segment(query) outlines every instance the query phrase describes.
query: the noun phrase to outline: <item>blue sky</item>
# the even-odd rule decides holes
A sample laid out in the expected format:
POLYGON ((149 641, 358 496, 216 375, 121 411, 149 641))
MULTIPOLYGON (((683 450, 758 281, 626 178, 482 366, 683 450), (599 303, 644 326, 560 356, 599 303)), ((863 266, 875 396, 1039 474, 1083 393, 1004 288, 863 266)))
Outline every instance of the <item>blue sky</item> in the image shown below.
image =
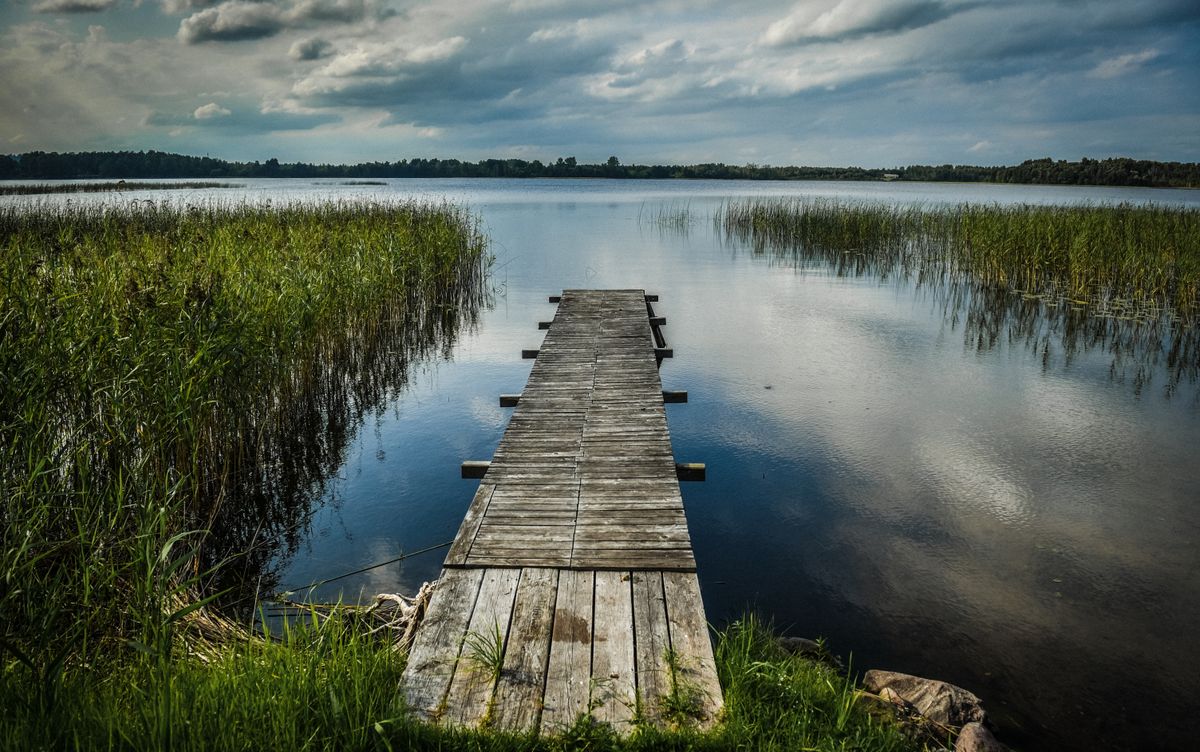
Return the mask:
POLYGON ((625 163, 730 163, 889 166, 919 163, 1005 164, 1045 156, 1061 159, 1116 156, 1200 162, 1200 0, 804 0, 800 2, 511 0, 505 2, 388 0, 9 0, 0 7, 0 152, 151 149, 251 160, 346 162, 424 157, 553 159, 571 154, 588 163, 616 155, 625 163))

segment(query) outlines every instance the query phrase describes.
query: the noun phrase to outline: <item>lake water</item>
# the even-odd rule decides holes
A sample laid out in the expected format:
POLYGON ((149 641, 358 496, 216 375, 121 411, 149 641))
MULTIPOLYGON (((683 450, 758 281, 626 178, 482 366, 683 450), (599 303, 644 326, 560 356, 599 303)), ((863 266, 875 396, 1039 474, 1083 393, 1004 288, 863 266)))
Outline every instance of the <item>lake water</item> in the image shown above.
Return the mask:
MULTIPOLYGON (((1200 550, 1200 413, 1194 348, 1182 367, 1165 356, 1170 341, 1100 327, 1000 294, 830 266, 798 254, 759 252, 715 232, 707 218, 728 198, 798 194, 893 203, 1143 203, 1200 206, 1200 191, 979 185, 975 184, 398 180, 379 186, 346 186, 337 181, 244 181, 241 189, 125 195, 120 200, 219 198, 281 201, 357 196, 441 198, 471 207, 492 241, 494 305, 445 357, 414 369, 409 386, 352 432, 341 465, 273 565, 280 586, 298 587, 452 539, 478 482, 459 480, 459 462, 491 457, 511 411, 498 407, 497 395, 521 391, 531 366, 519 353, 540 343, 537 323, 554 315, 546 297, 565 288, 637 287, 658 295, 674 357, 661 365, 664 388, 688 390, 690 402, 667 407, 676 458, 707 463, 708 482, 682 485, 708 617, 719 627, 753 609, 792 635, 823 637, 857 669, 886 668, 950 680, 981 695, 1008 743, 1028 749, 1183 748, 1191 745, 1192 680, 1200 669, 1200 550), (652 218, 682 208, 698 219, 682 230, 660 227, 652 218)), ((445 548, 315 588, 313 598, 353 600, 379 592, 411 592, 438 575, 445 548)), ((73 202, 112 201, 112 196, 75 195, 73 202)))

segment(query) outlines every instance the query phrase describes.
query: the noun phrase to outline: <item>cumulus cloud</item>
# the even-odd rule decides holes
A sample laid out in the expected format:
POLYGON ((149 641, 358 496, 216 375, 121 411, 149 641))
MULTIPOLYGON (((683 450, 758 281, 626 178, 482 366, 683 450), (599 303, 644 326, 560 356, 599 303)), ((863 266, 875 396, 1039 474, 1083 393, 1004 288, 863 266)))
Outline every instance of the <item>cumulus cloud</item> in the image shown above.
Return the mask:
POLYGON ((769 46, 781 46, 817 40, 825 41, 843 39, 877 33, 892 33, 929 25, 945 18, 958 10, 942 0, 836 0, 836 2, 804 2, 798 5, 785 17, 771 24, 762 37, 763 43, 769 46))
POLYGON ((319 38, 309 38, 296 41, 289 50, 289 55, 293 60, 302 61, 311 61, 327 57, 333 53, 334 49, 332 44, 327 40, 319 38))
POLYGON ((271 36, 282 30, 285 24, 281 11, 276 5, 264 3, 242 2, 231 0, 212 8, 205 9, 190 16, 182 21, 178 33, 179 39, 189 45, 205 41, 233 41, 255 39, 271 36))
POLYGON ((1139 52, 1121 55, 1103 61, 1090 71, 1090 75, 1095 78, 1106 79, 1115 78, 1129 73, 1141 67, 1146 63, 1160 57, 1160 52, 1155 49, 1147 49, 1139 52))
POLYGON ((367 0, 294 0, 288 3, 248 0, 226 0, 214 6, 207 0, 168 0, 165 8, 185 11, 203 8, 182 20, 177 37, 186 43, 243 41, 273 36, 287 29, 332 23, 349 24, 364 20, 373 13, 379 17, 386 17, 390 11, 381 10, 367 0))
POLYGON ((332 58, 328 63, 307 77, 297 82, 292 91, 303 96, 325 94, 353 87, 357 81, 365 80, 371 86, 393 83, 401 79, 411 81, 420 74, 422 68, 448 60, 464 47, 467 41, 464 37, 455 36, 427 45, 409 46, 398 43, 361 44, 332 58))
POLYGON ((230 110, 219 105, 214 102, 210 102, 195 109, 193 113, 194 120, 210 120, 218 118, 227 117, 232 114, 230 110))
POLYGON ((33 6, 34 11, 40 13, 68 13, 72 14, 98 12, 104 11, 116 5, 116 0, 39 0, 33 6))
POLYGON ((669 39, 637 51, 615 64, 612 71, 594 78, 588 90, 595 95, 606 98, 636 97, 645 100, 660 98, 706 82, 697 81, 695 74, 689 71, 688 61, 695 50, 681 39, 669 39))

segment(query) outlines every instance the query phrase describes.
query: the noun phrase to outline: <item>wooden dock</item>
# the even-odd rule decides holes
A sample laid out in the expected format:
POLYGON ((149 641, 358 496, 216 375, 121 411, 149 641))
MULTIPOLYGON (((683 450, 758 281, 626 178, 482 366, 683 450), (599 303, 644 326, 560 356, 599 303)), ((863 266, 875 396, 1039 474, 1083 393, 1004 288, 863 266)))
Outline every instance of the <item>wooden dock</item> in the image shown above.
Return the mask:
POLYGON ((443 573, 412 647, 401 687, 411 711, 432 722, 554 734, 568 728, 586 713, 626 734, 638 723, 708 726, 717 718, 722 702, 677 478, 696 472, 675 467, 657 365, 667 352, 644 290, 565 290, 539 351, 523 394, 501 398, 516 409, 491 463, 464 465, 464 475, 482 472, 482 480, 444 564, 443 573))

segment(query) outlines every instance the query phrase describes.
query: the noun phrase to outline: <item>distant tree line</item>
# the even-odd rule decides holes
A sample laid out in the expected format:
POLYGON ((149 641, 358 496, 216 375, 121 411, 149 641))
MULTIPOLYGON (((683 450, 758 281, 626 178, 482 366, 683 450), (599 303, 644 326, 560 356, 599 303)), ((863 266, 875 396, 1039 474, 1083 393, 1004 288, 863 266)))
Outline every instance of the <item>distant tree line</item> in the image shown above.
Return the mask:
POLYGON ((515 159, 487 159, 476 162, 418 158, 344 165, 281 163, 275 158, 260 162, 238 162, 153 151, 54 153, 41 151, 0 156, 0 179, 43 179, 248 178, 565 178, 808 180, 891 180, 1170 187, 1200 187, 1200 163, 1160 162, 1122 158, 1072 161, 1044 159, 1028 160, 1016 166, 926 165, 872 169, 847 167, 774 166, 749 164, 743 166, 712 163, 689 165, 623 165, 616 156, 597 164, 581 164, 573 157, 558 158, 555 162, 515 159))

